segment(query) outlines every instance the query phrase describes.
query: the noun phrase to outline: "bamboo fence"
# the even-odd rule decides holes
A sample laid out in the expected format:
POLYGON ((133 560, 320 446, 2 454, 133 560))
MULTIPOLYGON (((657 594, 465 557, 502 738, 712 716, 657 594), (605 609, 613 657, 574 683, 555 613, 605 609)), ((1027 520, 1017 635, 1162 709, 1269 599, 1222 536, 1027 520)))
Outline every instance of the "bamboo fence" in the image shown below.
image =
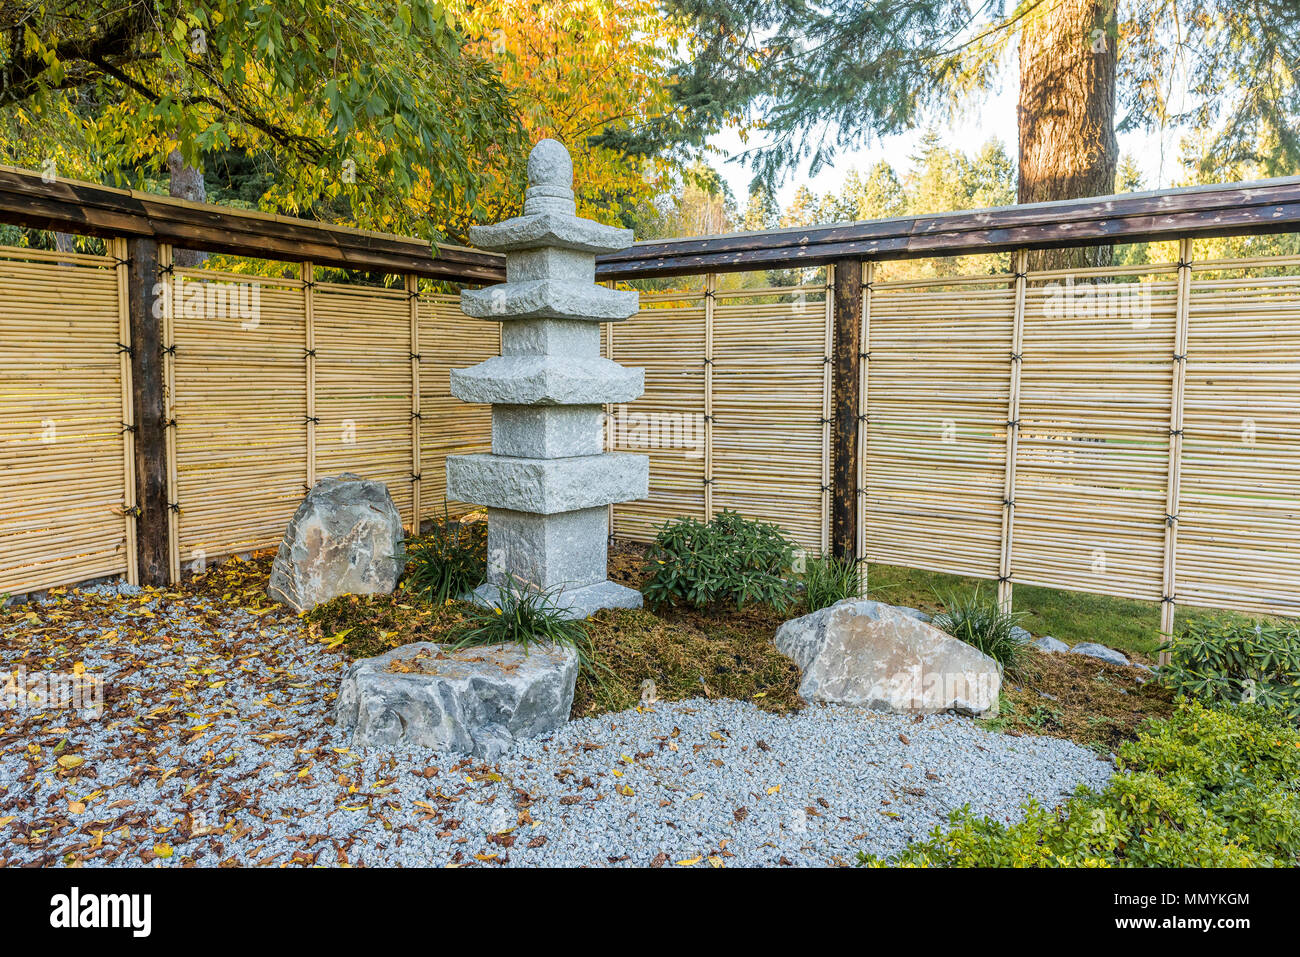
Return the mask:
MULTIPOLYGON (((1066 272, 1028 272, 1019 253, 1007 272, 882 279, 897 272, 863 264, 858 553, 867 560, 996 580, 1004 603, 1016 582, 1162 602, 1167 632, 1176 602, 1262 613, 1300 613, 1300 258, 1195 259, 1196 243, 1182 241, 1177 261, 1066 272)), ((162 306, 172 570, 275 544, 305 490, 320 477, 350 470, 386 482, 409 528, 443 513, 446 455, 490 448, 490 412, 451 397, 447 374, 499 352, 499 326, 462 316, 455 296, 421 293, 413 278, 397 289, 319 282, 309 262, 294 276, 267 278, 172 267, 166 246, 159 255, 171 288, 162 306), (230 289, 256 283, 256 316, 231 307, 230 289)), ((624 365, 646 369, 645 395, 611 412, 611 445, 651 456, 650 498, 612 507, 612 534, 645 542, 660 522, 681 516, 709 517, 728 507, 777 524, 812 553, 828 549, 833 275, 795 286, 729 287, 712 274, 667 292, 645 293, 637 316, 604 329, 603 352, 624 365)), ((0 592, 18 593, 108 575, 135 577, 133 443, 124 243, 111 240, 106 256, 0 248, 0 374, 0 592)))
POLYGON ((781 525, 797 544, 814 553, 826 551, 828 531, 829 433, 831 317, 827 283, 723 290, 711 275, 702 286, 668 293, 642 294, 642 311, 605 337, 606 356, 624 365, 645 368, 646 386, 643 397, 625 407, 630 421, 614 408, 613 447, 650 455, 650 497, 646 500, 613 506, 612 535, 637 541, 651 540, 657 524, 684 515, 706 520, 726 508, 781 525))
POLYGON ((113 243, 107 256, 0 248, 0 453, 0 596, 111 575, 136 576, 133 528, 132 416, 129 367, 124 359, 130 345, 125 316, 126 279, 119 244, 113 243))

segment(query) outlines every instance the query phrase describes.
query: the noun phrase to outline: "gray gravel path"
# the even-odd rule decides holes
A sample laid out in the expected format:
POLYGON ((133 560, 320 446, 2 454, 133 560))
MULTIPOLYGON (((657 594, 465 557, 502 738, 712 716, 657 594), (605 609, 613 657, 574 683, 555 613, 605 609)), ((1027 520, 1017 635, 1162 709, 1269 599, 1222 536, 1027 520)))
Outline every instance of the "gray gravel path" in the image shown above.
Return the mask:
POLYGON ((1112 766, 1069 741, 990 734, 968 719, 946 716, 914 719, 843 708, 812 708, 792 717, 773 716, 743 702, 694 700, 573 722, 554 735, 522 744, 492 764, 428 752, 370 753, 354 750, 326 720, 344 660, 308 638, 297 620, 208 598, 146 591, 120 598, 112 587, 9 612, 0 627, 0 686, 17 666, 69 673, 81 662, 87 674, 105 679, 104 716, 27 707, 0 710, 0 863, 173 866, 189 864, 543 865, 798 866, 851 863, 859 850, 886 856, 925 836, 963 802, 982 814, 1010 820, 1028 796, 1055 805, 1078 785, 1101 786, 1112 766))

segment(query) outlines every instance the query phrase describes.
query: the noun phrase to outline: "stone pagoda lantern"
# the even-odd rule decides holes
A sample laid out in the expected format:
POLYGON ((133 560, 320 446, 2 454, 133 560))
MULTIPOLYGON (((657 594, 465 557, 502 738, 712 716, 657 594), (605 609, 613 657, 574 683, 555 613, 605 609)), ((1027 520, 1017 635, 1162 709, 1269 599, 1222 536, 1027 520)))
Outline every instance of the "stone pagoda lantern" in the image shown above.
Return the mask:
POLYGON ((604 452, 604 405, 631 401, 643 394, 644 370, 626 368, 600 356, 600 323, 624 320, 638 312, 638 293, 614 290, 595 284, 595 254, 625 249, 634 239, 631 231, 576 217, 570 155, 560 142, 545 138, 534 147, 528 161, 528 185, 523 215, 491 226, 471 227, 470 241, 479 248, 506 253, 506 283, 461 294, 461 309, 469 316, 502 323, 502 354, 470 368, 450 371, 451 393, 463 401, 492 404, 492 453, 447 457, 447 494, 450 499, 488 507, 488 581, 474 592, 476 602, 498 605, 499 586, 511 582, 545 593, 572 617, 584 617, 601 608, 639 608, 641 593, 607 580, 608 505, 648 496, 648 458, 642 455, 604 452))

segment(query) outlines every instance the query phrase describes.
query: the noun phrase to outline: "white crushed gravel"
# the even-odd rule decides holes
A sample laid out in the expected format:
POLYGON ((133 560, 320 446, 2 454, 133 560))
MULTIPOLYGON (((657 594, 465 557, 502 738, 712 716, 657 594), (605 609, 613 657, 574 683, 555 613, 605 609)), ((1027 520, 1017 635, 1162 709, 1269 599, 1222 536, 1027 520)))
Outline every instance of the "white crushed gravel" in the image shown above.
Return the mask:
POLYGON ((345 659, 308 640, 298 620, 234 607, 218 598, 99 586, 89 594, 9 610, 0 627, 0 687, 15 668, 71 672, 77 662, 105 682, 107 708, 99 721, 66 710, 0 709, 0 864, 156 865, 196 864, 537 865, 828 865, 852 863, 858 850, 888 856, 927 834, 964 802, 978 813, 1012 820, 1027 797, 1055 805, 1079 785, 1102 786, 1113 766, 1068 741, 988 733, 969 719, 940 715, 919 720, 846 708, 811 708, 787 718, 732 700, 693 700, 575 721, 553 735, 522 743, 493 764, 419 751, 384 753, 355 751, 327 719, 345 659))

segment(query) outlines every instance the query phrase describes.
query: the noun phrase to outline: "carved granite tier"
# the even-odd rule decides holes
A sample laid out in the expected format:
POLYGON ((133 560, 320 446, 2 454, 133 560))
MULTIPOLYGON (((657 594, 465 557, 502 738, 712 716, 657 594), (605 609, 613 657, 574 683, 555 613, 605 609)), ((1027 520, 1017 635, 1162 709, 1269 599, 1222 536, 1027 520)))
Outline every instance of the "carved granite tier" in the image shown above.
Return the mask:
POLYGON ((511 457, 480 453, 447 457, 447 494, 450 499, 496 508, 530 512, 547 515, 648 497, 648 458, 642 455, 619 453, 549 459, 511 457))
POLYGON ((451 394, 467 402, 501 404, 596 405, 632 401, 644 392, 644 370, 626 368, 601 357, 576 358, 547 355, 497 356, 468 369, 450 371, 451 394))

